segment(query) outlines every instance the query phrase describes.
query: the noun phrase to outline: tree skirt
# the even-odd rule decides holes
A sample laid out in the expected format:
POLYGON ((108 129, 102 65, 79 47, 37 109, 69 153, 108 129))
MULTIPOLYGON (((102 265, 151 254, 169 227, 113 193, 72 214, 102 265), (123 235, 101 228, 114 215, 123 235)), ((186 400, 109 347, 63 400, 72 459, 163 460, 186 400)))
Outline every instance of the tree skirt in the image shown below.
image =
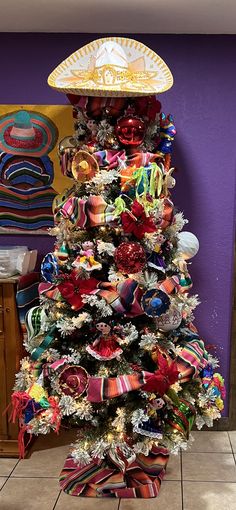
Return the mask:
POLYGON ((110 456, 103 460, 95 462, 94 461, 83 467, 79 467, 74 461, 70 454, 68 456, 60 476, 60 488, 72 496, 107 498, 149 498, 156 497, 159 493, 161 482, 164 476, 169 457, 169 453, 167 449, 154 447, 147 457, 142 454, 137 455, 136 460, 129 464, 126 458, 118 461, 110 456))

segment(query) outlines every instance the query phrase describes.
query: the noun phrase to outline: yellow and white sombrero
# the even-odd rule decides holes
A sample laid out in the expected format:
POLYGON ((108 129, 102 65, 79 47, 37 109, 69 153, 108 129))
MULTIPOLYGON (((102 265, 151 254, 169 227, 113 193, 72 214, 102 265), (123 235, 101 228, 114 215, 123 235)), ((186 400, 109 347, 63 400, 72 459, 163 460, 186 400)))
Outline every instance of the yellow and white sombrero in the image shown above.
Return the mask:
POLYGON ((135 40, 121 37, 108 37, 95 40, 75 52, 60 64, 48 77, 48 84, 52 87, 61 92, 84 96, 123 97, 151 95, 157 94, 165 91, 171 88, 173 84, 173 77, 168 67, 160 56, 143 44, 135 40))

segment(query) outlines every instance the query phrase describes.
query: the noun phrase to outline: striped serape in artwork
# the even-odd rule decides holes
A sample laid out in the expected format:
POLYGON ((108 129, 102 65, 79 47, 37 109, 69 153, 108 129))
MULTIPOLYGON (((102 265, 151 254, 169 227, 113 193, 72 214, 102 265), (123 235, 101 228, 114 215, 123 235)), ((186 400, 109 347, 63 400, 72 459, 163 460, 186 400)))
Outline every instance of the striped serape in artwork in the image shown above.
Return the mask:
MULTIPOLYGON (((74 496, 105 498, 152 498, 158 495, 162 479, 163 479, 169 457, 169 452, 164 448, 158 447, 154 447, 147 457, 142 454, 137 455, 135 460, 131 457, 131 462, 121 454, 116 463, 113 456, 108 453, 106 458, 102 460, 93 461, 89 464, 81 468, 74 462, 73 458, 69 455, 66 460, 65 464, 60 476, 60 487, 67 493, 74 496), (119 464, 124 464, 124 470, 118 468, 119 464)), ((120 452, 116 452, 118 458, 120 452)))
POLYGON ((47 231, 48 227, 53 227, 52 201, 57 193, 52 188, 40 189, 35 189, 33 193, 23 195, 16 190, 12 190, 4 186, 0 186, 0 227, 10 230, 29 231, 33 231, 39 229, 47 231))

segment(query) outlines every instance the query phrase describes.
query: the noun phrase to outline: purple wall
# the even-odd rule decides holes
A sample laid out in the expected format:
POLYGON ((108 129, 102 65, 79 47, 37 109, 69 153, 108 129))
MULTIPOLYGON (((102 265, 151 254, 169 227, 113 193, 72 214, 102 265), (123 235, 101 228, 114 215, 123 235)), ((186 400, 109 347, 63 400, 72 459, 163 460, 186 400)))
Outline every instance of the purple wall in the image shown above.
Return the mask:
MULTIPOLYGON (((139 35, 130 37, 138 39, 159 53, 171 68, 175 81, 174 87, 161 97, 164 111, 174 115, 178 133, 175 149, 174 162, 177 167, 177 188, 174 194, 174 200, 189 220, 188 228, 199 237, 201 248, 190 269, 194 282, 194 292, 199 293, 202 303, 196 314, 196 323, 207 344, 213 343, 218 347, 217 354, 221 360, 221 369, 225 377, 228 389, 229 379, 233 269, 235 201, 235 157, 236 153, 235 92, 236 71, 234 65, 236 58, 236 36, 168 35, 139 35)), ((87 34, 0 34, 1 56, 1 103, 42 104, 63 104, 67 101, 64 96, 50 89, 47 85, 47 76, 57 64, 79 47, 100 36, 87 34)), ((0 236, 0 244, 27 244, 31 248, 38 248, 41 256, 52 247, 52 239, 45 236, 38 237, 34 236, 0 236)))

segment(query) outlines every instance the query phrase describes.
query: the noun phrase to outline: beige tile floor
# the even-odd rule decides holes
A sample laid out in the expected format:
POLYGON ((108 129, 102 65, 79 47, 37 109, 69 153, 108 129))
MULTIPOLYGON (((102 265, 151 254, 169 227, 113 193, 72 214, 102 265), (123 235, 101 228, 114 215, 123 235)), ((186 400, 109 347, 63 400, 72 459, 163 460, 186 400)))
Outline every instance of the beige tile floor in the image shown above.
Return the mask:
POLYGON ((154 499, 143 500, 116 500, 80 498, 74 498, 59 491, 58 482, 58 476, 68 450, 68 444, 74 440, 74 432, 67 432, 59 437, 55 436, 40 437, 34 444, 31 450, 29 458, 19 461, 15 459, 0 459, 0 510, 7 510, 148 510, 236 510, 236 431, 230 432, 193 432, 194 442, 190 450, 178 456, 172 456, 167 468, 167 472, 158 497, 154 499))

